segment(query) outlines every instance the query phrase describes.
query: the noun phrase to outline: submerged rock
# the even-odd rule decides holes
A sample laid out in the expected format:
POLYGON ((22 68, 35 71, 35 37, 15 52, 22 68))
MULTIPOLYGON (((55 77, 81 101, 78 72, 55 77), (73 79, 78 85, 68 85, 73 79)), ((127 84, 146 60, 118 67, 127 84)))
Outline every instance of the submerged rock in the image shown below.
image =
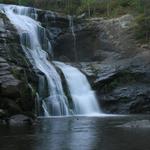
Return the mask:
POLYGON ((122 125, 117 126, 117 127, 126 128, 150 128, 150 121, 148 120, 140 120, 136 121, 133 121, 126 123, 122 125))
POLYGON ((16 116, 12 116, 9 120, 9 125, 32 125, 33 123, 33 122, 32 118, 28 117, 24 115, 14 115, 16 116))
POLYGON ((0 119, 3 119, 6 115, 7 117, 7 113, 2 109, 0 109, 0 119))

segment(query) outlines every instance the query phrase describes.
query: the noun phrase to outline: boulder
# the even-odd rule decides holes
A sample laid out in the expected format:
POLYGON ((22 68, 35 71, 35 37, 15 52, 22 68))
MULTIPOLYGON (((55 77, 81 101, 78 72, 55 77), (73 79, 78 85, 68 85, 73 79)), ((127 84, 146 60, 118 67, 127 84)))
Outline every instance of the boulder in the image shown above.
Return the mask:
POLYGON ((15 98, 19 96, 19 89, 20 81, 15 78, 11 73, 10 66, 6 61, 4 58, 0 57, 0 90, 1 96, 13 98, 13 97, 15 98))
POLYGON ((20 115, 16 115, 12 116, 9 120, 9 125, 13 126, 20 125, 32 125, 33 124, 33 120, 29 117, 21 114, 20 115))
POLYGON ((0 119, 4 118, 6 116, 6 112, 2 109, 0 109, 0 119))
POLYGON ((16 114, 23 112, 22 111, 19 105, 20 104, 16 104, 18 103, 13 100, 14 99, 5 98, 3 97, 1 101, 1 104, 4 109, 7 110, 8 115, 10 116, 16 114))
POLYGON ((5 82, 4 79, 2 84, 1 82, 1 95, 4 96, 12 98, 17 98, 19 95, 19 91, 20 81, 16 79, 11 75, 7 75, 7 77, 5 74, 5 80, 6 78, 5 82), (7 79, 7 83, 6 81, 7 79))

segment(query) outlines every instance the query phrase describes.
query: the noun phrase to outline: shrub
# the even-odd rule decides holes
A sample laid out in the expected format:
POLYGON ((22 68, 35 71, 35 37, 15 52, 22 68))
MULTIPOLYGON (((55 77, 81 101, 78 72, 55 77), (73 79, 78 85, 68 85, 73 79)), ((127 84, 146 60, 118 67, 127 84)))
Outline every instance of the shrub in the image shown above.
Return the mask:
POLYGON ((136 23, 134 27, 136 39, 141 41, 142 42, 150 42, 150 15, 149 15, 145 13, 146 14, 140 14, 136 19, 136 23))

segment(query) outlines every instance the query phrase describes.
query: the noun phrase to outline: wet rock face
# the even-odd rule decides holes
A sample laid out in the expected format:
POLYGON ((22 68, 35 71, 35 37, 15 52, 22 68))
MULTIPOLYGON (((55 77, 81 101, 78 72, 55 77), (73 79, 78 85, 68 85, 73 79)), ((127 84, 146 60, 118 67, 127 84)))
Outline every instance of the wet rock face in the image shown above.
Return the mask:
POLYGON ((96 50, 100 47, 98 39, 96 34, 96 30, 92 29, 94 28, 89 28, 89 29, 78 31, 75 32, 75 38, 71 32, 63 33, 65 34, 60 35, 56 41, 56 43, 54 49, 55 54, 55 58, 61 60, 62 57, 66 57, 69 61, 75 61, 75 55, 77 55, 78 62, 79 61, 92 61, 95 56, 96 50))
POLYGON ((55 59, 59 60, 63 60, 63 58, 66 58, 66 61, 74 62, 79 61, 86 61, 84 62, 92 61, 94 60, 96 56, 97 50, 101 48, 101 44, 99 42, 98 35, 98 31, 94 24, 89 24, 89 21, 76 20, 74 17, 73 22, 70 22, 69 18, 68 17, 69 24, 70 24, 66 30, 57 36, 54 47, 54 55, 55 59), (72 23, 72 26, 69 26, 71 25, 72 23))
POLYGON ((1 95, 5 97, 8 97, 13 98, 18 97, 19 93, 19 89, 20 81, 15 78, 11 73, 11 68, 9 64, 8 64, 6 60, 1 57, 0 58, 0 79, 1 95))
POLYGON ((44 27, 52 27, 64 29, 62 28, 68 28, 69 24, 69 22, 68 17, 61 14, 59 14, 55 12, 49 11, 39 10, 37 9, 36 11, 38 15, 37 17, 37 21, 38 19, 42 24, 44 27))
POLYGON ((23 58, 24 54, 22 54, 22 49, 20 44, 20 40, 18 34, 16 30, 5 15, 1 13, 0 14, 0 108, 5 113, 1 113, 0 119, 4 117, 4 118, 15 114, 28 112, 32 112, 32 111, 34 107, 34 98, 32 94, 29 89, 27 81, 26 83, 27 77, 31 84, 32 83, 34 82, 34 79, 31 74, 32 74, 29 70, 29 65, 25 59, 23 58), (26 72, 28 72, 28 77, 26 76, 26 72))
POLYGON ((6 110, 3 112, 7 111, 8 115, 11 114, 13 114, 21 112, 21 108, 20 107, 16 102, 21 96, 20 93, 21 81, 15 78, 11 72, 11 67, 7 62, 6 60, 1 57, 0 58, 0 108, 6 110))
POLYGON ((62 34, 68 30, 69 26, 69 21, 68 16, 63 16, 65 15, 56 12, 48 11, 37 9, 35 9, 35 10, 37 14, 37 18, 36 18, 46 30, 46 33, 49 39, 49 41, 50 39, 53 45, 55 41, 52 41, 58 38, 58 36, 62 34))

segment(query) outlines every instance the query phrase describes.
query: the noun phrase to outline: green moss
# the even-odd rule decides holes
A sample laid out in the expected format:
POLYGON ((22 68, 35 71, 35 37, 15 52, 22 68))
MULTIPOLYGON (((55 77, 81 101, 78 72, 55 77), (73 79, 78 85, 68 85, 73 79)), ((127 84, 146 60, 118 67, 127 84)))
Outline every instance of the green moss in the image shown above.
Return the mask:
POLYGON ((124 70, 126 71, 121 72, 109 82, 105 84, 104 84, 102 88, 103 88, 103 91, 107 92, 111 91, 117 87, 123 85, 135 83, 138 79, 139 78, 138 75, 135 74, 128 71, 129 70, 124 70))

